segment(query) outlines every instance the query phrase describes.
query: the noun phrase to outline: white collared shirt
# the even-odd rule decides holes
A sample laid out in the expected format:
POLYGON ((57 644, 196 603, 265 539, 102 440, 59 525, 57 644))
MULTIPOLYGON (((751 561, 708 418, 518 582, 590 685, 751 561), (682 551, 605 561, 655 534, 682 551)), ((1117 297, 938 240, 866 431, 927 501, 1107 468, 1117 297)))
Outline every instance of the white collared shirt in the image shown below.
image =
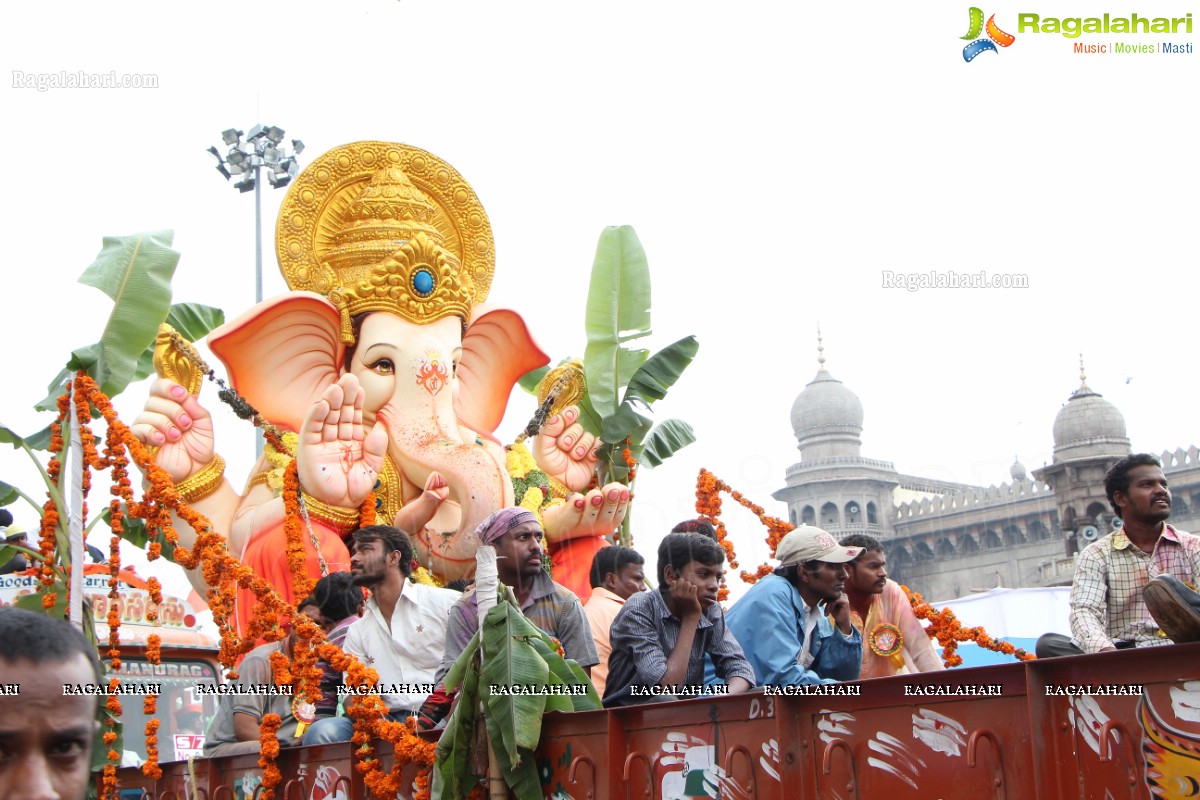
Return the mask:
POLYGON ((813 634, 817 626, 819 617, 821 613, 816 605, 810 607, 805 603, 804 639, 801 651, 796 662, 805 670, 809 669, 816 657, 810 652, 813 639, 813 634))
POLYGON ((381 695, 390 710, 417 710, 432 691, 432 686, 444 652, 449 610, 462 595, 458 592, 414 583, 406 580, 391 617, 390 630, 374 597, 367 601, 364 616, 351 626, 343 646, 344 651, 357 657, 367 666, 378 671, 381 695))

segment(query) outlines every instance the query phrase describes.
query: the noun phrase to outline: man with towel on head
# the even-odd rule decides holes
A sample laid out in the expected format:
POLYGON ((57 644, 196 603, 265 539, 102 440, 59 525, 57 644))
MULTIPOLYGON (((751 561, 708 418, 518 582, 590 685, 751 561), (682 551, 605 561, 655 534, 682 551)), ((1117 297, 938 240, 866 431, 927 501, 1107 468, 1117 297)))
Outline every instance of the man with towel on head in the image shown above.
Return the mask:
MULTIPOLYGON (((589 624, 577 596, 566 588, 554 582, 544 568, 541 541, 543 531, 535 515, 524 508, 512 507, 496 511, 475 530, 482 544, 494 546, 497 556, 497 571, 500 582, 512 588, 522 612, 535 626, 559 640, 567 658, 575 659, 586 671, 599 662, 589 624)), ((443 678, 478 630, 478 609, 475 589, 470 589, 450 609, 443 662, 434 681, 438 687, 422 707, 418 720, 421 728, 428 729, 436 726, 448 713, 451 699, 444 691, 443 678)))

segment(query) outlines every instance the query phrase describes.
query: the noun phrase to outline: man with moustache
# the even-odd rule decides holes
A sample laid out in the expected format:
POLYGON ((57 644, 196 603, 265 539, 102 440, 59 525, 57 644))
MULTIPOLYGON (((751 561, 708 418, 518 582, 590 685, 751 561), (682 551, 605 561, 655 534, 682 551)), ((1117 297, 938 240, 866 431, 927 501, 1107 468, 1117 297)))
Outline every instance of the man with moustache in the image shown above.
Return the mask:
POLYGON ((0 608, 0 668, 0 712, 0 798, 16 800, 84 800, 88 790, 93 739, 98 728, 98 695, 63 695, 63 684, 88 684, 106 686, 96 652, 76 628, 46 614, 10 607, 0 608))
POLYGON ((816 527, 802 526, 788 533, 777 546, 776 557, 780 562, 774 573, 757 582, 727 613, 727 624, 753 667, 760 685, 778 686, 827 684, 859 679, 862 662, 862 637, 850 622, 850 603, 844 591, 847 574, 846 565, 860 554, 859 548, 841 546, 828 532, 816 527))
MULTIPOLYGON (((589 625, 577 596, 568 589, 553 581, 544 568, 541 541, 543 532, 536 516, 525 508, 511 507, 497 511, 481 523, 476 532, 482 544, 494 546, 497 557, 496 565, 499 581, 513 590, 522 613, 529 621, 561 643, 566 657, 575 660, 586 672, 599 661, 589 625)), ((475 590, 471 589, 461 596, 450 611, 442 663, 434 682, 439 685, 422 708, 417 721, 424 730, 436 726, 449 712, 451 699, 444 690, 443 678, 479 628, 477 600, 475 590)))
MULTIPOLYGON (((1151 454, 1133 454, 1116 463, 1105 476, 1105 491, 1114 512, 1122 521, 1122 527, 1088 546, 1077 558, 1070 600, 1071 638, 1053 632, 1038 639, 1036 653, 1039 658, 1100 652, 1173 643, 1149 612, 1144 594, 1150 586, 1194 585, 1200 575, 1200 538, 1178 530, 1166 522, 1171 512, 1171 495, 1158 458, 1151 454)), ((1152 588, 1147 592, 1150 600, 1165 600, 1152 588)))
MULTIPOLYGON (((354 583, 371 591, 362 618, 351 624, 342 649, 378 672, 382 697, 389 709, 389 718, 399 722, 415 716, 433 684, 445 646, 449 610, 460 597, 458 592, 411 582, 414 550, 405 532, 393 527, 375 524, 355 531, 350 562, 354 583)), ((304 744, 324 744, 351 740, 354 722, 347 716, 319 718, 304 737, 304 744)))
POLYGON ((873 537, 863 534, 852 534, 839 541, 842 546, 861 549, 859 555, 846 564, 848 575, 845 588, 851 611, 851 622, 864 638, 862 669, 858 679, 892 676, 901 673, 925 672, 945 669, 922 625, 913 612, 911 603, 902 587, 887 577, 886 558, 881 543, 873 537))

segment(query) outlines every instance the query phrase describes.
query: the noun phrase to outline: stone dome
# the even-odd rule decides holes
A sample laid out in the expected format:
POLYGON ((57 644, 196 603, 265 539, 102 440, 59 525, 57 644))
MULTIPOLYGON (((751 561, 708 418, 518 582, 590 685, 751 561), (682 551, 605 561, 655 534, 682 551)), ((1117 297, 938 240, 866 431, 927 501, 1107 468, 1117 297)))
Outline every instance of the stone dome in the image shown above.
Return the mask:
POLYGON ((1028 475, 1026 468, 1018 458, 1014 462, 1010 469, 1010 477, 1015 481, 1023 481, 1027 479, 1028 475))
POLYGON ((1084 383, 1072 395, 1057 415, 1053 427, 1054 451, 1054 461, 1059 462, 1073 459, 1112 455, 1123 456, 1131 452, 1124 417, 1116 407, 1084 383))
POLYGON ((795 399, 791 412, 791 423, 803 454, 813 445, 827 445, 812 454, 821 457, 836 455, 858 455, 864 416, 862 404, 856 394, 835 378, 822 365, 814 378, 795 399))

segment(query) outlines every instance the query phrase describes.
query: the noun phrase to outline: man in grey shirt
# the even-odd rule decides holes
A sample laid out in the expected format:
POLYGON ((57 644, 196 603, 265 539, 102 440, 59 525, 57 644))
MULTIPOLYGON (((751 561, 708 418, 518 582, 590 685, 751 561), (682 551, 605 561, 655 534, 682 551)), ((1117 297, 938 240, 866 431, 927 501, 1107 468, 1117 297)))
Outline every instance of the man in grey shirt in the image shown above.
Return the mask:
POLYGON ((755 674, 740 646, 726 627, 723 612, 717 602, 717 594, 724 571, 724 551, 711 539, 696 533, 671 533, 664 538, 658 550, 659 589, 630 596, 613 622, 610 634, 612 650, 609 659, 609 674, 603 703, 607 707, 657 701, 704 691, 704 654, 711 656, 717 675, 725 679, 728 694, 744 693, 755 685, 755 674))
MULTIPOLYGON (((282 652, 291 663, 296 635, 294 627, 283 640, 259 646, 247 654, 238 668, 239 679, 231 683, 218 685, 231 693, 220 697, 217 713, 208 729, 203 750, 205 757, 216 757, 261 752, 260 729, 262 719, 268 714, 278 714, 282 722, 276 737, 282 746, 301 743, 297 736, 298 722, 292 712, 293 695, 281 693, 291 690, 292 686, 276 687, 270 660, 271 653, 282 652)), ((316 605, 304 605, 299 612, 316 620, 321 615, 316 605)))

